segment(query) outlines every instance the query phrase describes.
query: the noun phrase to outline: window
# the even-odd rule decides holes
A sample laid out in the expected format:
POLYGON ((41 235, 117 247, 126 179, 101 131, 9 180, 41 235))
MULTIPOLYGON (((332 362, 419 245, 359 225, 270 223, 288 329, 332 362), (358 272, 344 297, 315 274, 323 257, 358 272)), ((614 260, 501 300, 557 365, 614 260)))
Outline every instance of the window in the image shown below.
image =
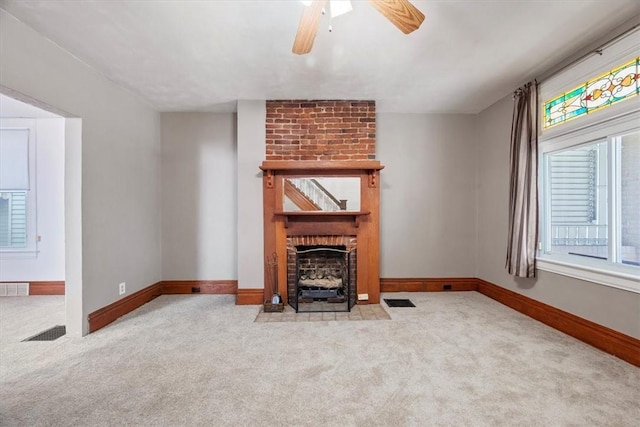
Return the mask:
POLYGON ((5 249, 9 248, 14 249, 22 249, 27 247, 27 191, 13 191, 11 192, 0 192, 0 248, 5 249))
POLYGON ((640 266, 640 130, 628 134, 611 136, 601 141, 580 144, 564 150, 551 151, 544 154, 544 180, 548 183, 543 204, 548 209, 544 216, 548 219, 545 231, 546 239, 545 253, 573 255, 631 265, 640 266), (610 233, 620 234, 618 238, 610 233), (617 165, 619 170, 612 173, 617 165))
POLYGON ((544 104, 544 121, 543 126, 547 128, 582 116, 635 96, 640 93, 640 88, 637 76, 640 74, 640 57, 637 57, 603 74, 583 83, 578 87, 555 97, 544 104))
POLYGON ((565 150, 550 153, 546 156, 547 164, 545 168, 547 172, 545 177, 549 184, 547 195, 550 222, 549 227, 550 236, 547 240, 551 247, 550 251, 554 253, 562 253, 596 258, 607 259, 607 149, 607 141, 585 144, 565 150))
POLYGON ((3 119, 0 124, 0 253, 36 253, 35 170, 35 123, 31 120, 17 120, 3 119))
MULTIPOLYGON (((638 57, 619 62, 619 66, 608 67, 610 71, 588 80, 577 89, 558 95, 548 88, 541 90, 543 119, 541 124, 539 181, 540 199, 540 236, 538 268, 640 293, 640 104, 638 94, 638 57), (599 110, 611 110, 601 115, 599 110)), ((571 88, 566 74, 549 84, 557 89, 559 81, 571 88)))
POLYGON ((619 156, 620 172, 619 183, 620 181, 619 196, 615 199, 619 201, 620 247, 619 252, 620 263, 631 265, 640 266, 640 132, 637 132, 620 137, 616 149, 616 156, 619 156))

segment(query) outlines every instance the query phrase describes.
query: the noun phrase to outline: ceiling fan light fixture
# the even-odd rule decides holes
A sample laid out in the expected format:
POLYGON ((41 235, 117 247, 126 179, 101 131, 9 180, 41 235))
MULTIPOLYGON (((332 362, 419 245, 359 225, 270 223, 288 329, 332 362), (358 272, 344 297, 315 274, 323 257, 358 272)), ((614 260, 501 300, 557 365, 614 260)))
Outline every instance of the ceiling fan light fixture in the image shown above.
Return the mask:
MULTIPOLYGON (((335 18, 336 17, 344 14, 352 10, 353 10, 350 0, 329 0, 329 6, 331 18, 335 18)), ((313 2, 312 0, 298 0, 307 7, 311 6, 313 2)))
POLYGON ((330 0, 329 5, 330 3, 330 9, 331 17, 334 18, 338 16, 342 15, 352 10, 351 0, 330 0))
MULTIPOLYGON (((331 16, 335 17, 353 10, 349 0, 319 0, 305 1, 299 0, 308 5, 305 9, 300 20, 293 45, 292 52, 299 55, 310 53, 325 7, 328 3, 331 5, 331 16)), ((369 0, 369 3, 381 13, 388 20, 405 34, 408 34, 418 29, 421 25, 426 16, 408 0, 369 0)))

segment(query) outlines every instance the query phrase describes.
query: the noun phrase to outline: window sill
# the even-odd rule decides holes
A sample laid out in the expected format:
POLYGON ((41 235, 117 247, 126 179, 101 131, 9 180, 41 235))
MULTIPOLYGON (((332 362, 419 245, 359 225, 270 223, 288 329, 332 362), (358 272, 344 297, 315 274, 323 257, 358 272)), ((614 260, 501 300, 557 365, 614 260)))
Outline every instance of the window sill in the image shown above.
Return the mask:
POLYGON ((615 266, 605 263, 600 264, 592 262, 588 264, 582 263, 578 260, 561 258, 538 257, 536 265, 538 269, 582 280, 591 282, 640 294, 640 269, 632 267, 623 266, 615 266))
POLYGON ((38 256, 39 250, 0 250, 0 259, 36 259, 38 256))

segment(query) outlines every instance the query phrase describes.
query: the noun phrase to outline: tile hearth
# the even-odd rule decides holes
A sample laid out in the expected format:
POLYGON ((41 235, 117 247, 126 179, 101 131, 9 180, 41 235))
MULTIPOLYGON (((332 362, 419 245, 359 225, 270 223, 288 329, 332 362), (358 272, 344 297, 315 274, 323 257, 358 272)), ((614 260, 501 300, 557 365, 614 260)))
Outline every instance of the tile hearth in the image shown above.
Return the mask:
POLYGON ((378 304, 371 304, 369 305, 357 305, 352 308, 350 312, 336 312, 328 311, 326 312, 296 313, 292 307, 286 306, 283 312, 279 313, 264 312, 262 307, 254 322, 302 322, 325 321, 350 321, 373 320, 391 320, 391 318, 382 306, 378 304))

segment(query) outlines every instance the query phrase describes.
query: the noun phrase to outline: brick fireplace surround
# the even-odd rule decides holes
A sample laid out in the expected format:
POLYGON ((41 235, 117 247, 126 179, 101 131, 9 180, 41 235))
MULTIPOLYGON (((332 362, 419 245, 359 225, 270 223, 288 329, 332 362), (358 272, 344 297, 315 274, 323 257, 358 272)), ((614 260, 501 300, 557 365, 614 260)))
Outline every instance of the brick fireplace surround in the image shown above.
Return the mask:
MULTIPOLYGON (((287 245, 292 239, 321 244, 329 239, 347 239, 357 245, 357 291, 359 304, 378 304, 380 299, 379 256, 379 172, 383 167, 375 158, 375 103, 371 101, 345 101, 279 100, 267 101, 266 122, 266 145, 265 160, 260 167, 263 171, 264 245, 265 255, 276 254, 280 264, 277 281, 278 292, 286 299, 287 291, 287 245), (360 211, 324 212, 318 211, 284 212, 284 179, 288 177, 360 177, 360 211)), ((270 269, 265 262, 265 282, 264 299, 269 299, 275 290, 271 288, 270 269)))
POLYGON ((375 160, 375 102, 371 101, 266 101, 266 160, 309 160, 332 161, 355 160, 375 160))

